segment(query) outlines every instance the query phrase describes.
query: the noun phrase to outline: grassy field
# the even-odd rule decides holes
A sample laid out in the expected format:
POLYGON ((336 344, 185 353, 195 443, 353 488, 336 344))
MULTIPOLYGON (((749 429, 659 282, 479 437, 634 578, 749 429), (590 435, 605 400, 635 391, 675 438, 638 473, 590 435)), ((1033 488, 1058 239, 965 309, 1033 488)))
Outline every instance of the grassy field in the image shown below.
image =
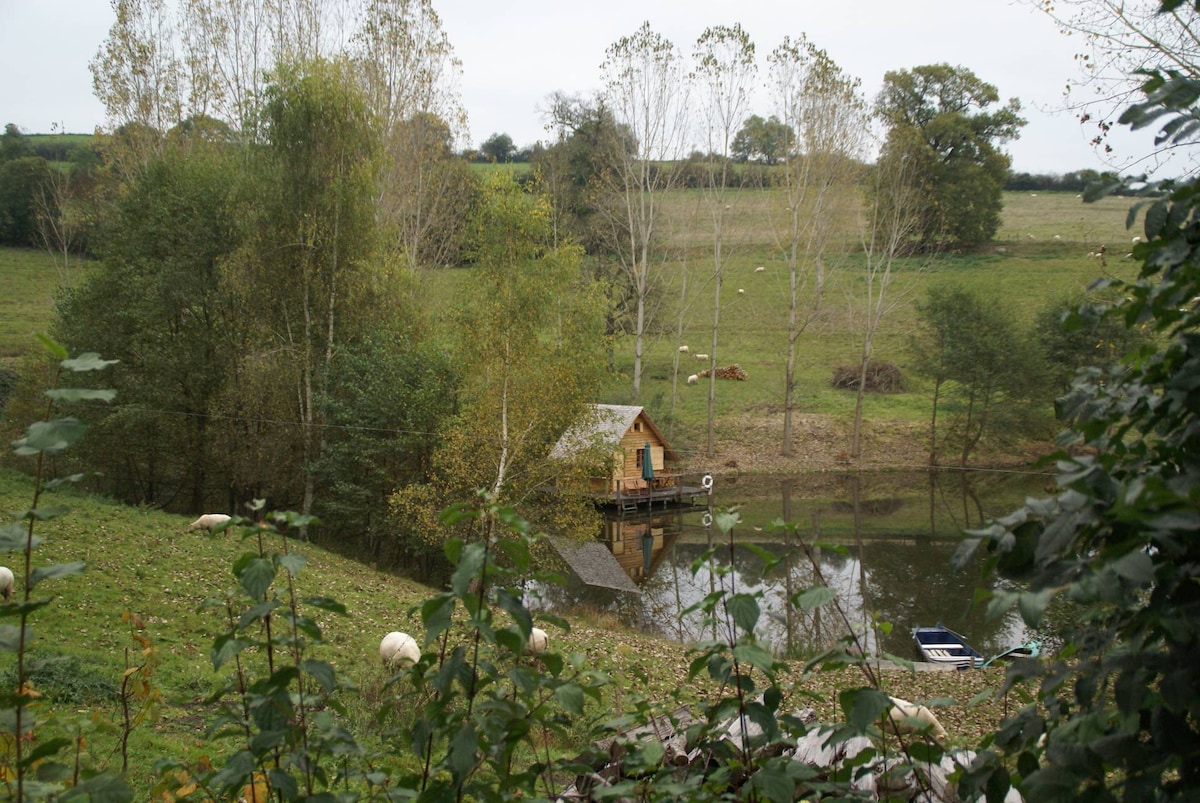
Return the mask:
MULTIPOLYGON (((1079 294, 1099 276, 1132 277, 1135 265, 1124 259, 1132 234, 1123 227, 1129 199, 1111 198, 1089 205, 1069 193, 1007 193, 1002 227, 994 244, 976 252, 906 260, 900 266, 889 294, 892 304, 876 342, 875 357, 907 368, 907 346, 916 325, 916 305, 930 286, 951 282, 1004 306, 1019 323, 1028 324, 1040 310, 1063 297, 1079 294), (1105 244, 1107 265, 1088 255, 1105 244)), ((740 414, 777 415, 783 400, 788 286, 786 268, 774 236, 774 198, 765 193, 732 193, 730 203, 717 364, 737 363, 749 373, 749 382, 718 382, 717 407, 720 437, 735 437, 740 414)), ((676 366, 676 327, 682 307, 683 341, 694 353, 712 353, 713 268, 704 248, 711 240, 711 222, 697 193, 680 193, 665 199, 675 256, 657 271, 659 290, 656 326, 646 346, 641 403, 666 427, 679 451, 695 454, 702 447, 707 411, 707 385, 687 386, 686 377, 705 366, 689 357, 676 366), (688 295, 680 297, 685 274, 688 295)), ((856 363, 860 347, 862 278, 860 256, 852 252, 844 258, 830 261, 831 274, 821 314, 799 339, 797 403, 802 411, 847 420, 853 410, 853 394, 831 388, 830 380, 836 367, 856 363)), ((39 252, 0 249, 0 359, 11 358, 31 348, 34 333, 47 324, 60 277, 49 257, 39 252)), ((868 398, 867 418, 913 424, 927 418, 929 399, 915 381, 908 392, 868 398)), ((452 310, 447 300, 467 287, 470 270, 430 271, 423 282, 430 310, 452 310)), ((602 402, 627 403, 631 400, 632 339, 613 342, 617 373, 608 377, 602 402)))
MULTIPOLYGON (((42 507, 70 507, 70 514, 36 525, 45 543, 35 554, 35 565, 84 560, 88 567, 83 575, 45 581, 34 590, 34 597, 52 601, 33 614, 32 663, 39 668, 33 682, 42 696, 34 713, 43 724, 35 734, 43 744, 69 722, 88 721, 85 766, 119 771, 119 709, 114 697, 127 661, 140 661, 133 626, 122 619, 126 610, 144 624, 136 633, 150 641, 158 663, 151 684, 162 699, 161 715, 137 726, 130 737, 130 780, 138 800, 150 799, 154 760, 167 756, 192 765, 230 753, 235 740, 209 737, 204 729, 217 710, 205 700, 225 679, 212 671, 209 653, 215 636, 224 630, 222 610, 200 610, 206 599, 223 599, 235 586, 230 564, 254 546, 232 530, 216 536, 184 532, 187 519, 66 490, 44 496, 42 507)), ((341 698, 348 709, 347 725, 366 743, 378 745, 375 712, 391 704, 407 711, 412 702, 400 691, 383 688, 388 675, 378 661, 378 642, 384 633, 398 628, 422 637, 423 632, 412 608, 433 594, 432 590, 311 545, 293 542, 290 548, 308 559, 297 581, 297 594, 330 596, 347 606, 347 616, 311 610, 327 642, 312 655, 332 663, 343 682, 352 682, 358 690, 341 698)), ((579 653, 588 665, 606 670, 623 692, 610 688, 603 704, 589 714, 606 717, 621 710, 621 700, 635 692, 664 700, 686 674, 689 659, 684 646, 624 632, 602 617, 573 618, 570 633, 548 624, 553 650, 579 653)), ((1001 701, 967 704, 976 695, 1003 682, 1000 669, 974 672, 884 672, 884 689, 910 700, 952 697, 956 703, 938 713, 957 744, 968 744, 997 723, 1002 713, 1001 701)), ((832 673, 809 677, 795 689, 810 695, 797 703, 834 717, 836 689, 863 683, 859 674, 832 673)), ((0 510, 13 511, 27 507, 33 494, 30 479, 0 469, 0 510)), ((0 666, 5 682, 11 682, 13 655, 5 653, 0 666)), ((687 687, 698 698, 712 691, 701 683, 687 687)), ((579 745, 555 743, 552 749, 574 753, 579 745)), ((260 660, 252 651, 246 662, 260 660)))

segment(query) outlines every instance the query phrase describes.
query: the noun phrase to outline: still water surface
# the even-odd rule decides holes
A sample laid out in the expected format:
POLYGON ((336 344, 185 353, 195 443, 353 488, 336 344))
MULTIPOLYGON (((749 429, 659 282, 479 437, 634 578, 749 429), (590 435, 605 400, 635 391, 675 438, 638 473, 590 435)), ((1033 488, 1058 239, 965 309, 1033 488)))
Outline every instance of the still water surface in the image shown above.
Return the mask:
POLYGON ((537 588, 533 606, 556 610, 584 607, 616 613, 624 625, 686 643, 715 636, 699 612, 683 613, 723 584, 726 590, 761 594, 759 638, 768 641, 778 653, 796 654, 828 646, 846 631, 832 605, 807 613, 787 600, 821 581, 800 541, 838 545, 810 550, 825 584, 836 590, 839 604, 853 626, 866 633, 868 649, 912 658, 911 627, 941 622, 967 636, 972 645, 988 656, 1029 638, 1017 614, 987 622, 980 607, 971 605, 978 588, 995 588, 1006 581, 983 578, 978 569, 955 573, 949 566, 964 529, 1012 511, 1029 495, 1045 495, 1045 475, 987 472, 926 472, 764 477, 718 478, 712 498, 712 510, 736 506, 740 519, 729 537, 710 524, 709 507, 608 516, 600 535, 638 591, 596 587, 573 575, 566 587, 537 588), (869 626, 872 621, 890 622, 893 632, 885 636, 869 626), (777 560, 773 566, 747 546, 751 543, 777 560), (730 570, 722 578, 714 566, 730 570), (712 549, 711 563, 700 559, 712 549))

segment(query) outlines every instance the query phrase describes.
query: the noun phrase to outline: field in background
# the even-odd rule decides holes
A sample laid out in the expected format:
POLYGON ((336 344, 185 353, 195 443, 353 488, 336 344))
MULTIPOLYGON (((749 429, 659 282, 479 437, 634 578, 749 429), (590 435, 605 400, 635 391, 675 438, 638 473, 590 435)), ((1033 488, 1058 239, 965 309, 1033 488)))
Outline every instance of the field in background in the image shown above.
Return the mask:
MULTIPOLYGON (((1136 266, 1125 258, 1133 233, 1123 227, 1130 200, 1112 197, 1091 205, 1068 193, 1006 193, 1002 227, 995 243, 976 252, 902 260, 890 290, 891 308, 876 342, 875 358, 896 363, 907 371, 907 346, 916 324, 916 305, 931 285, 952 283, 971 289, 1009 309, 1015 319, 1027 325, 1039 311, 1061 298, 1081 293, 1099 276, 1133 277, 1136 266), (1106 265, 1088 254, 1106 245, 1106 265)), ((749 382, 718 381, 716 399, 721 428, 733 428, 742 413, 781 419, 785 359, 788 286, 786 264, 775 242, 778 198, 767 193, 731 193, 717 353, 718 365, 737 363, 749 373, 749 382)), ((667 199, 675 256, 658 270, 657 325, 646 346, 641 402, 666 427, 679 449, 692 452, 703 446, 708 385, 686 385, 686 378, 707 365, 686 354, 676 369, 676 328, 682 308, 683 338, 691 353, 712 353, 711 324, 714 288, 710 252, 711 220, 698 193, 680 193, 667 199), (686 273, 687 296, 680 297, 686 273)), ((803 412, 847 419, 853 410, 854 394, 829 387, 835 368, 858 361, 864 281, 860 254, 829 260, 831 274, 821 316, 810 324, 798 342, 797 402, 803 412)), ((0 359, 8 360, 34 346, 34 332, 46 329, 60 277, 52 259, 42 252, 0 249, 0 359)), ((872 419, 919 423, 928 415, 929 397, 912 381, 908 393, 869 397, 865 414, 872 419)), ((422 281, 428 304, 446 327, 452 326, 453 297, 470 282, 470 269, 430 271, 422 281)), ((613 342, 616 373, 607 379, 603 402, 630 403, 633 339, 623 338, 613 342)), ((850 242, 854 231, 847 226, 842 235, 850 242)))

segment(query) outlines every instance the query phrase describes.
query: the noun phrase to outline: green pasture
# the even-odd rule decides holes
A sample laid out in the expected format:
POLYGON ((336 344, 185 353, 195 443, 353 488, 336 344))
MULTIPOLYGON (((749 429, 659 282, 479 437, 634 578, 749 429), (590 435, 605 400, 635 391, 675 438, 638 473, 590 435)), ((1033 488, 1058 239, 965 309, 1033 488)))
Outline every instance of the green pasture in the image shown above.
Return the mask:
POLYGON ((72 260, 69 270, 64 270, 61 260, 41 251, 29 249, 0 248, 0 365, 8 363, 34 346, 36 333, 45 331, 52 318, 56 293, 69 282, 81 280, 87 264, 79 259, 72 260))
MULTIPOLYGON (((1124 228, 1130 199, 1110 198, 1088 205, 1072 193, 1006 193, 1003 225, 995 243, 969 253, 952 253, 900 260, 888 294, 890 307, 876 340, 874 357, 907 368, 907 346, 916 326, 916 305, 931 285, 949 283, 960 285, 1002 305, 1021 323, 1029 324, 1039 311, 1061 298, 1081 293, 1099 276, 1133 277, 1135 266, 1126 258, 1133 233, 1124 228), (1106 245, 1105 263, 1090 255, 1106 245)), ((718 381, 716 397, 717 416, 723 422, 742 411, 780 411, 783 402, 788 290, 787 265, 779 242, 781 197, 776 193, 732 192, 722 199, 725 260, 720 297, 720 329, 716 351, 718 365, 737 363, 750 374, 748 382, 718 381)), ((639 402, 649 407, 656 420, 668 423, 681 449, 692 449, 701 442, 707 415, 707 384, 686 385, 687 377, 707 366, 692 355, 713 352, 711 325, 716 288, 711 252, 714 228, 712 208, 699 192, 678 192, 664 199, 668 251, 656 270, 655 323, 645 345, 643 384, 639 402), (681 311, 687 355, 679 355, 676 331, 681 311)), ((851 226, 840 231, 845 248, 827 260, 829 278, 820 312, 808 325, 797 343, 797 402, 801 411, 848 417, 853 411, 853 394, 829 387, 835 368, 855 363, 860 352, 864 282, 862 254, 853 246, 851 226)), ((0 357, 10 359, 31 347, 34 332, 46 329, 61 278, 53 259, 38 251, 0 249, 0 357)), ((451 327, 454 294, 469 290, 469 268, 427 272, 422 285, 428 307, 445 327, 451 327)), ((914 381, 909 392, 868 398, 866 416, 920 422, 928 413, 928 397, 914 381)), ((617 373, 608 377, 602 402, 630 403, 633 339, 625 336, 612 342, 617 373)), ((803 292, 806 306, 813 287, 809 270, 803 292)))

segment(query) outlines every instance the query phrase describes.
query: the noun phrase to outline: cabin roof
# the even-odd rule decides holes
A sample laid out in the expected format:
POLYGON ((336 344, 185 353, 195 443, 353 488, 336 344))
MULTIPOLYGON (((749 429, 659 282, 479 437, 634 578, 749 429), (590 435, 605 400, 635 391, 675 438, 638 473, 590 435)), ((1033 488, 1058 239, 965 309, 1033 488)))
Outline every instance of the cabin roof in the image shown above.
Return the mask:
POLYGON ((627 405, 593 404, 589 406, 592 413, 567 429, 551 451, 550 457, 560 459, 572 457, 587 448, 595 446, 607 446, 614 450, 619 447, 622 439, 640 415, 659 443, 663 446, 665 459, 677 462, 679 458, 641 406, 627 405))

